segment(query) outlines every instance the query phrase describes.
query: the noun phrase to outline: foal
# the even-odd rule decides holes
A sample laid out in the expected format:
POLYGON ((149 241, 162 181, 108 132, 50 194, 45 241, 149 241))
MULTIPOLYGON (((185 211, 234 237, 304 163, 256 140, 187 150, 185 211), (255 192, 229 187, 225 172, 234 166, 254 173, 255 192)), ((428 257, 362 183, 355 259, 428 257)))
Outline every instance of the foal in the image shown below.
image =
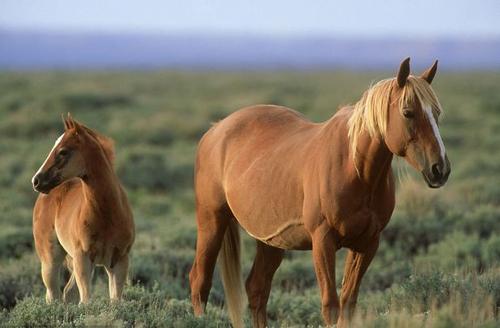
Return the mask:
POLYGON ((89 302, 91 279, 95 265, 104 266, 109 277, 109 293, 112 300, 120 299, 127 276, 129 261, 129 253, 134 240, 134 224, 131 210, 125 193, 113 169, 114 150, 112 141, 75 121, 68 115, 67 119, 63 118, 65 131, 56 141, 52 150, 32 180, 33 188, 40 193, 35 204, 33 215, 33 231, 36 250, 41 262, 42 278, 47 290, 46 301, 50 302, 61 298, 60 281, 60 273, 64 261, 72 274, 64 289, 64 301, 76 296, 73 288, 76 281, 80 297, 80 304, 89 302))
POLYGON ((429 187, 438 188, 445 184, 451 171, 437 123, 442 108, 430 85, 436 72, 437 62, 420 76, 410 76, 409 58, 401 63, 397 77, 380 81, 365 92, 356 105, 342 108, 330 119, 323 123, 313 123, 294 111, 284 107, 265 105, 252 106, 235 112, 212 127, 203 137, 199 144, 195 169, 195 189, 198 232, 195 259, 190 275, 192 301, 195 314, 201 315, 208 299, 215 263, 220 250, 221 270, 229 313, 234 326, 242 326, 241 282, 238 225, 257 240, 256 258, 245 285, 254 327, 267 326, 266 308, 273 276, 283 258, 284 250, 312 250, 313 261, 321 294, 322 314, 326 324, 345 326, 353 314, 362 278, 377 250, 381 233, 391 217, 395 203, 395 189, 391 163, 394 156, 401 156, 422 174, 429 187), (335 252, 342 247, 348 248, 340 300, 337 294, 335 276, 335 252))

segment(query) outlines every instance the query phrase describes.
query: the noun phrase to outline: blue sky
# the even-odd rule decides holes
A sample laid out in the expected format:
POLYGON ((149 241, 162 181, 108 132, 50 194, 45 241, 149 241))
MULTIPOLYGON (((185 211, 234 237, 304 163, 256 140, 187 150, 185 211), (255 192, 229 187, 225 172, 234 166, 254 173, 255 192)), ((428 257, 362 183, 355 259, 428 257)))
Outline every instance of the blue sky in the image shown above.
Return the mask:
POLYGON ((276 36, 319 35, 350 37, 354 36, 369 37, 444 37, 448 36, 465 38, 482 37, 500 37, 500 0, 414 0, 410 1, 398 0, 373 1, 349 0, 338 1, 252 0, 243 1, 235 0, 180 0, 176 1, 146 0, 86 0, 82 1, 60 0, 0 0, 0 28, 122 32, 212 33, 251 34, 276 36))

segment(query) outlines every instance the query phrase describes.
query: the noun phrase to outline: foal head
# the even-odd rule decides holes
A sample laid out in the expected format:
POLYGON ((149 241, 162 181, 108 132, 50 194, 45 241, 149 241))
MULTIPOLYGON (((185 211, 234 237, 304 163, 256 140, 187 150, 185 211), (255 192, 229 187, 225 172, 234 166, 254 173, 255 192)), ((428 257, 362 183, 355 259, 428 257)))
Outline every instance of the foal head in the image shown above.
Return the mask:
POLYGON ((93 160, 89 155, 91 151, 96 152, 101 152, 112 166, 113 154, 113 148, 111 140, 94 132, 90 129, 72 119, 68 113, 68 117, 63 119, 65 130, 63 134, 57 139, 52 149, 49 153, 45 161, 32 178, 32 184, 35 191, 46 193, 67 180, 78 177, 84 179, 87 175, 88 162, 93 160))
POLYGON ((446 182, 451 170, 450 165, 438 127, 438 120, 442 110, 436 95, 431 87, 431 83, 437 70, 437 61, 420 76, 410 75, 409 57, 401 63, 401 64, 396 78, 381 81, 368 90, 360 101, 356 104, 353 115, 349 122, 349 135, 354 149, 356 149, 357 137, 361 130, 367 130, 373 136, 380 136, 384 141, 388 149, 394 154, 403 158, 412 166, 422 174, 429 187, 436 188, 443 186, 446 182))

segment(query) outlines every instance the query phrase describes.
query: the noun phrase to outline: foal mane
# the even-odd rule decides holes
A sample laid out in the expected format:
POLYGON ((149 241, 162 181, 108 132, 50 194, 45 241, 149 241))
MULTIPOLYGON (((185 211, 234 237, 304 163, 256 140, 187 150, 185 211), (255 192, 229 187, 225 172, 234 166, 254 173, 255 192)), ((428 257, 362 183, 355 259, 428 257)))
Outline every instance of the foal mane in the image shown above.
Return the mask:
MULTIPOLYGON (((380 81, 365 91, 362 97, 353 107, 352 114, 348 121, 348 135, 354 159, 356 158, 357 152, 357 145, 359 136, 363 131, 367 131, 371 137, 377 137, 385 138, 387 129, 388 115, 390 97, 392 89, 397 86, 396 78, 388 78, 380 81)), ((435 116, 437 116, 441 113, 442 109, 437 97, 430 85, 423 79, 410 75, 407 80, 403 88, 401 96, 397 101, 400 110, 418 100, 422 107, 430 106, 435 116)))
POLYGON ((114 165, 115 154, 114 145, 114 141, 110 138, 103 135, 87 127, 88 126, 81 125, 81 126, 85 131, 89 135, 94 138, 101 147, 107 159, 111 165, 112 168, 114 165))

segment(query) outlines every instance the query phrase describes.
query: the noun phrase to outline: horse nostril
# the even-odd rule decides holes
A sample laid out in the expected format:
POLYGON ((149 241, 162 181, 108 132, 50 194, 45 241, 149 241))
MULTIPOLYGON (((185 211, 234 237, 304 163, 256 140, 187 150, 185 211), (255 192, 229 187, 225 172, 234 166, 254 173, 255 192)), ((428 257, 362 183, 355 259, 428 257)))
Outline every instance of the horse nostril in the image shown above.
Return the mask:
POLYGON ((431 169, 433 174, 435 178, 440 178, 442 175, 442 166, 440 164, 436 163, 437 164, 433 164, 431 169))
POLYGON ((39 186, 40 182, 40 180, 38 176, 35 176, 33 179, 33 186, 35 187, 39 186))

